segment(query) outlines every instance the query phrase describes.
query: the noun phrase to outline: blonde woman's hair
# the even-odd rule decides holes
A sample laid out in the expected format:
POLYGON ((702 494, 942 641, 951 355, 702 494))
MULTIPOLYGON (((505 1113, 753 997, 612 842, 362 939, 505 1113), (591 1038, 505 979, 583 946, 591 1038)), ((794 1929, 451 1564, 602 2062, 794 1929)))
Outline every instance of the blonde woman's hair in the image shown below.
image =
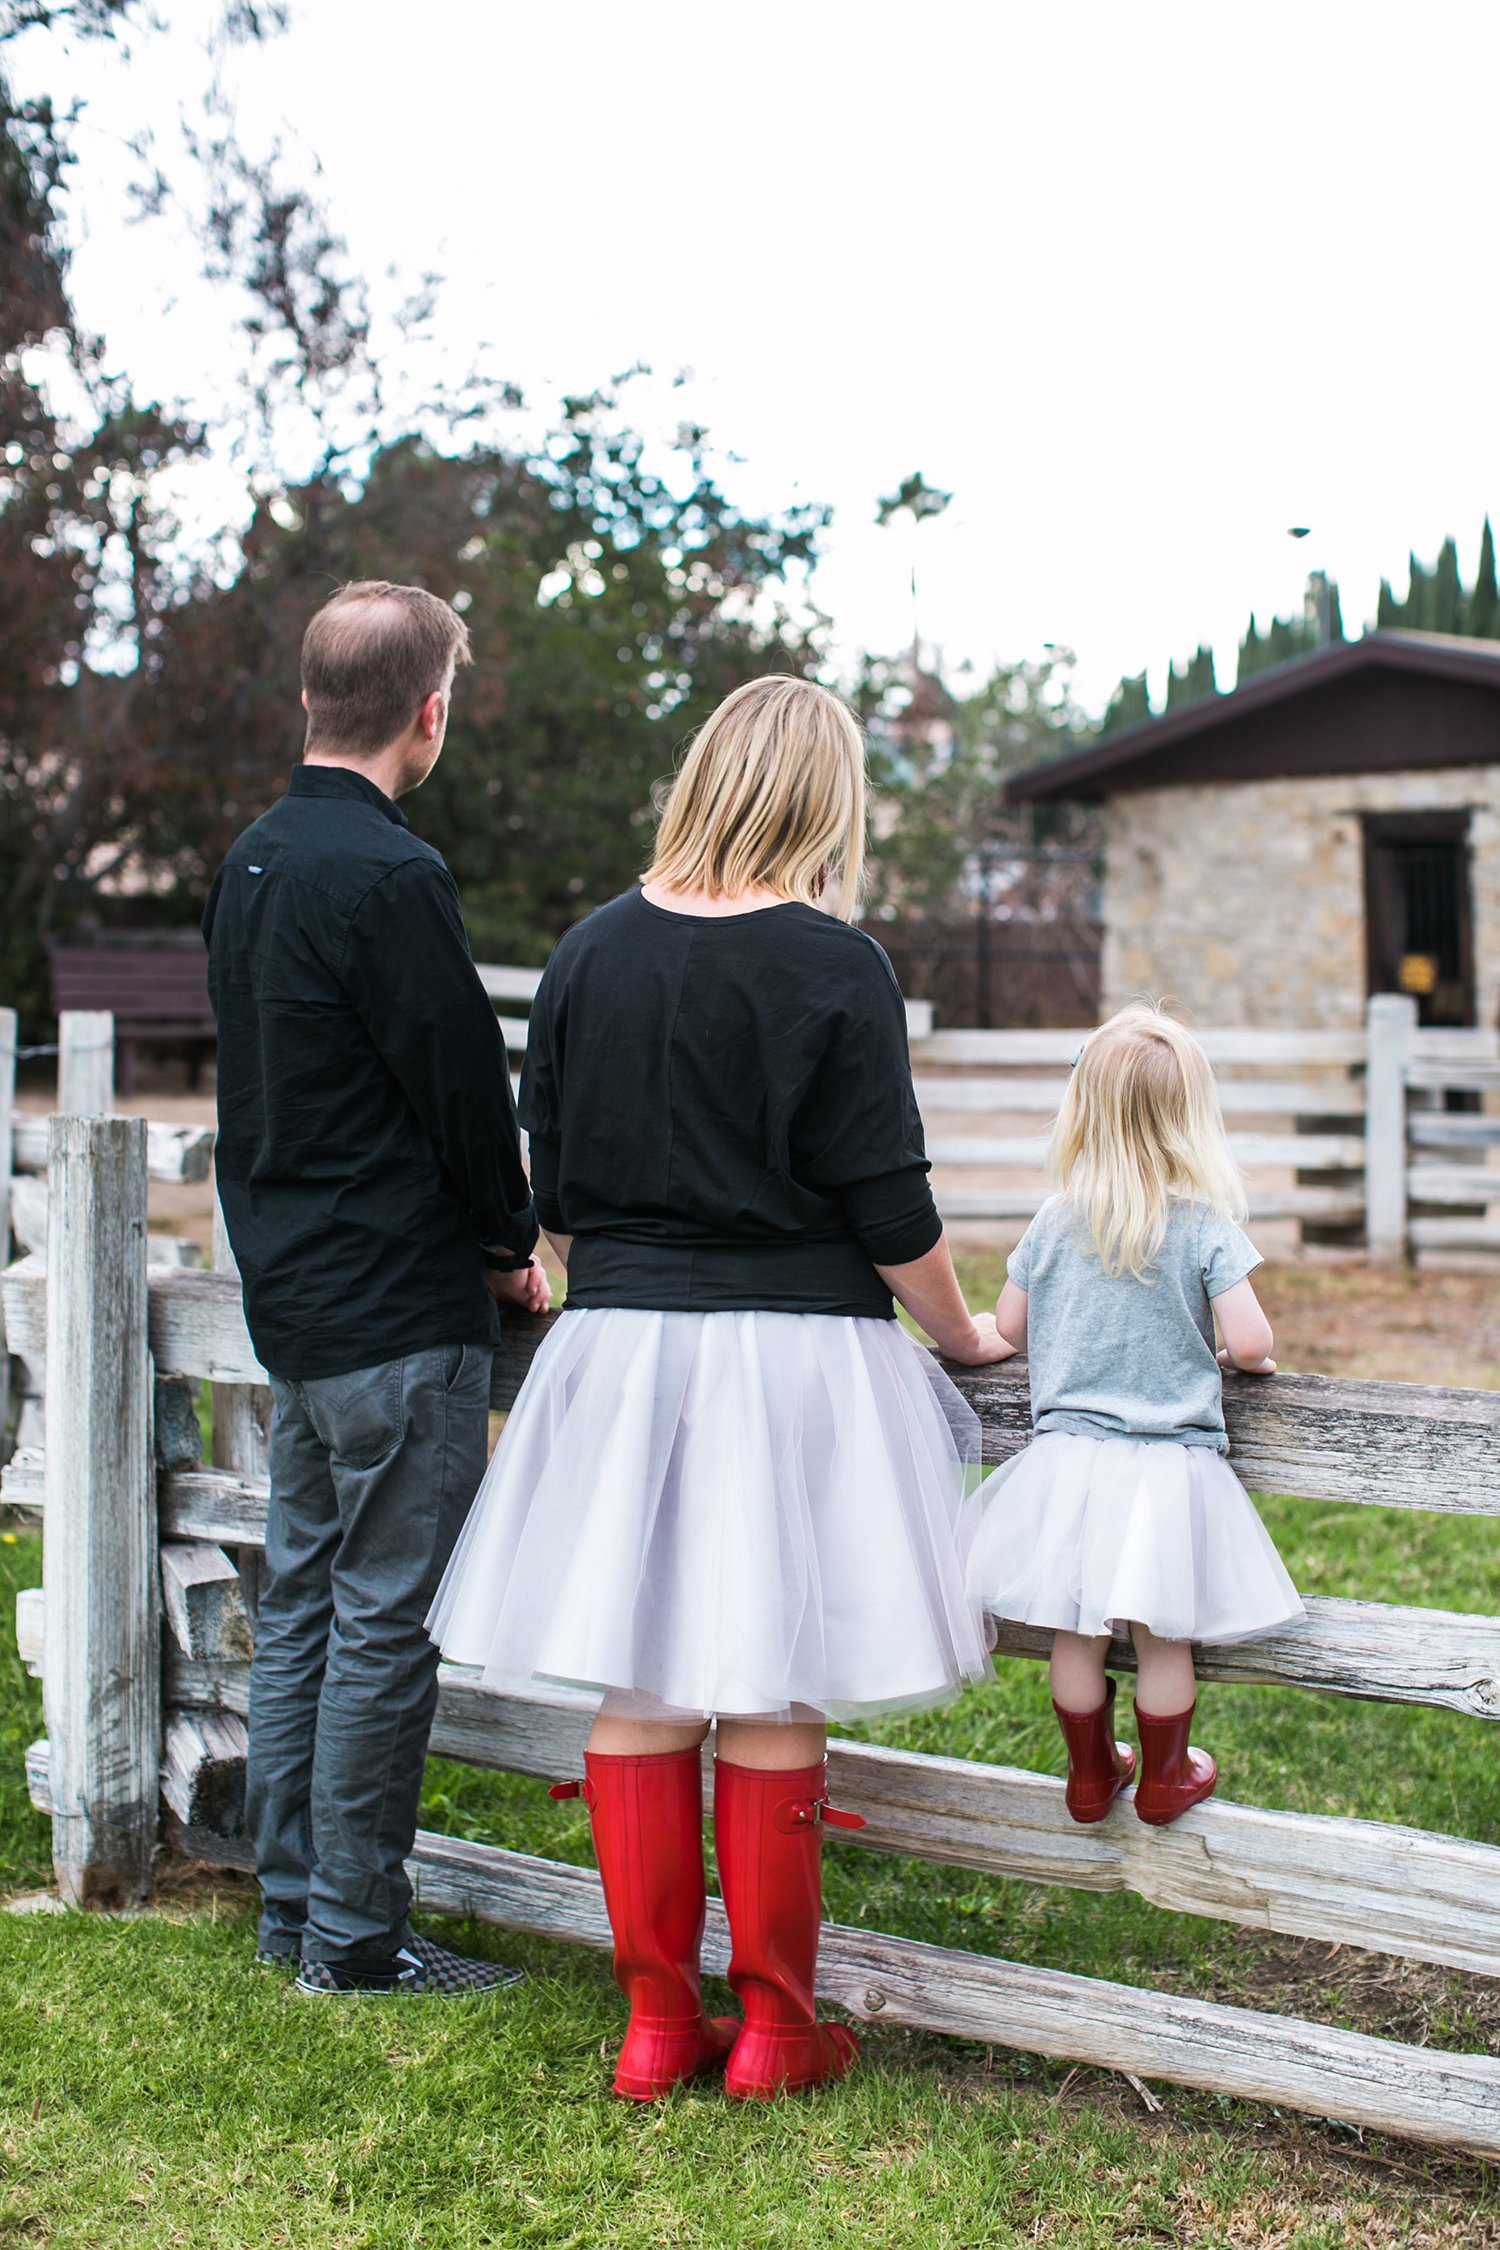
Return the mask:
POLYGON ((1209 1060, 1199 1041, 1155 1001, 1137 1001, 1123 1007, 1086 1041, 1077 1061, 1048 1143, 1048 1170, 1054 1184, 1085 1226, 1107 1274, 1144 1277, 1163 1247, 1172 1198, 1198 1199, 1239 1222, 1246 1216, 1245 1185, 1231 1155, 1209 1060))
POLYGON ((751 680, 727 696, 698 732, 668 794, 647 879, 667 887, 732 898, 749 889, 766 888, 813 905, 831 888, 840 917, 851 920, 858 906, 865 842, 865 744, 855 715, 838 695, 806 679, 776 675, 751 680))

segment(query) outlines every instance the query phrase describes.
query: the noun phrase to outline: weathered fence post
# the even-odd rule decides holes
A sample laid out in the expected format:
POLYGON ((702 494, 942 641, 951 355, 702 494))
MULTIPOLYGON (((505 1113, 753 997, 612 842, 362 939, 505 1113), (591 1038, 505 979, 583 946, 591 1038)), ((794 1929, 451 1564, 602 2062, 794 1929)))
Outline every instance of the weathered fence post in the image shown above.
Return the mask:
MULTIPOLYGON (((15 1010, 0 1007, 0 1271, 10 1262, 11 1244, 10 1213, 10 1184, 13 1167, 13 1122, 18 1036, 18 1018, 15 1010)), ((0 1304, 0 1463, 8 1457, 9 1448, 6 1437, 11 1397, 11 1362, 5 1336, 3 1304, 0 1304)))
POLYGON ((1405 1075, 1411 1037, 1417 1022, 1416 1002, 1409 994, 1377 993, 1367 1003, 1366 1144, 1366 1240, 1371 1260, 1400 1261, 1407 1255, 1407 1170, 1408 1164, 1405 1075))
POLYGON ((45 1703, 49 1741, 54 1867, 61 1895, 71 1905, 113 1907, 144 1899, 150 1888, 157 1829, 161 1744, 158 1540, 151 1428, 151 1369, 148 1349, 146 1255, 147 1212, 146 1125, 137 1119, 53 1116, 50 1129, 44 1561, 45 1703))
POLYGON ((108 1011, 67 1011, 59 1016, 59 1056, 57 1112, 72 1116, 107 1116, 113 1111, 115 1075, 114 1018, 108 1011))

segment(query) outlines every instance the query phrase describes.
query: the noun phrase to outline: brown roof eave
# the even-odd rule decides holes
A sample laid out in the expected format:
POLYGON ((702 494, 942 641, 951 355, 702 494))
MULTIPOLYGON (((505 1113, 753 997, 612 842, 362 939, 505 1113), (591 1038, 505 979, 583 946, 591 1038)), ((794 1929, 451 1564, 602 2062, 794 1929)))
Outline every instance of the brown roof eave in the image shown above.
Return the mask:
POLYGON ((1091 749, 1023 770, 1008 781, 1004 795, 1013 802, 1065 799, 1097 801, 1109 793, 1112 775, 1118 784, 1124 770, 1180 743, 1299 694, 1333 684, 1346 675, 1374 668, 1477 682, 1500 692, 1500 643, 1447 635, 1385 630, 1299 656, 1256 676, 1242 688, 1201 698, 1113 733, 1091 749))

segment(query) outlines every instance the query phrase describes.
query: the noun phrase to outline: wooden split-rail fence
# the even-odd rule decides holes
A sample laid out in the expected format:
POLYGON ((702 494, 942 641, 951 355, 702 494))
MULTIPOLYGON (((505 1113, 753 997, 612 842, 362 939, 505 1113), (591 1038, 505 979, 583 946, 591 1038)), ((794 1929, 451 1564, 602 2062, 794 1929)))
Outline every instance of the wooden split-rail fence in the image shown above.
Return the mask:
MULTIPOLYGON (((1213 1063, 1234 1156, 1249 1178, 1251 1221, 1295 1220, 1304 1241, 1363 1246, 1378 1260, 1397 1261, 1419 1252, 1500 1253, 1500 1035, 1492 1030, 1419 1028, 1413 999, 1388 993, 1371 997, 1362 1029, 1210 1028, 1199 1033, 1213 1063)), ((907 1003, 917 1093, 945 1219, 1016 1224, 1033 1216, 1047 1190, 1042 1173, 1046 1136, 1084 1032, 933 1029, 929 1003, 907 1003)), ((481 966, 486 989, 503 1010, 530 1003, 540 978, 539 970, 481 966)), ((527 1018, 510 1011, 499 1018, 513 1054, 525 1052, 527 1018)))
MULTIPOLYGON (((14 1346, 49 1361, 45 1448, 19 1454, 3 1475, 4 1502, 42 1514, 45 1585, 19 1603, 20 1646, 44 1682, 47 1737, 28 1756, 33 1800, 52 1815, 56 1877, 70 1902, 108 1904, 147 1894, 160 1839, 209 1863, 245 1865, 240 1825, 253 1602, 267 1509, 261 1385, 234 1275, 147 1266, 147 1128, 137 1120, 58 1117, 51 1122, 51 1219, 46 1260, 27 1256, 4 1276, 5 1312, 14 1346), (216 1460, 199 1460, 193 1385, 213 1385, 216 1460)), ((1123 1802, 1100 1827, 1075 1827, 1051 1776, 839 1740, 831 1746, 833 1792, 869 1819, 850 1844, 1024 1880, 1135 1893, 1158 1906, 1490 1976, 1500 1975, 1500 1848, 1450 1836, 1212 1800, 1169 1829, 1146 1829, 1123 1802)), ((819 1988, 858 2020, 901 2024, 1256 2099, 1492 2157, 1500 2156, 1500 2057, 1437 2050, 834 1925, 824 1931, 819 1988)), ((1251 1488, 1347 1504, 1500 1515, 1500 1394, 1281 1376, 1270 1386, 1230 1377, 1225 1401, 1236 1466, 1251 1488)), ((1203 1677, 1450 1709, 1490 1727, 1500 1718, 1500 1618, 1313 1597, 1303 1620, 1251 1643, 1201 1652, 1203 1677)), ((601 1947, 609 1940, 598 1879, 590 1870, 423 1832, 411 1868, 422 1905, 601 1947)), ((578 1774, 592 1707, 576 1694, 497 1698, 461 1669, 444 1667, 433 1744, 437 1753, 547 1780, 578 1774)), ((1028 1434, 1025 1372, 1004 1368, 954 1374, 981 1417, 987 1461, 1003 1460, 1028 1434)), ((510 1406, 544 1327, 510 1322, 495 1366, 493 1405, 510 1406)), ((1047 1635, 1005 1626, 1002 1652, 1042 1658, 1047 1635)), ((717 1906, 710 1911, 706 1963, 725 1967, 727 1934, 717 1906)))
MULTIPOLYGON (((13 1248, 42 1255, 47 1241, 49 1122, 47 1116, 17 1112, 18 1019, 15 1010, 0 1007, 0 1270, 10 1262, 13 1248)), ((58 1020, 56 1108, 61 1113, 104 1116, 114 1108, 116 1040, 114 1018, 106 1011, 65 1011, 58 1020)), ((13 1417, 15 1445, 24 1448, 42 1443, 45 1366, 41 1358, 24 1356, 9 1346, 0 1307, 0 1447, 13 1417)), ((146 1129, 147 1168, 151 1179, 172 1183, 205 1182, 211 1174, 214 1134, 209 1128, 150 1120, 146 1129)), ((180 1263, 184 1251, 175 1238, 152 1236, 147 1247, 153 1263, 180 1263)))

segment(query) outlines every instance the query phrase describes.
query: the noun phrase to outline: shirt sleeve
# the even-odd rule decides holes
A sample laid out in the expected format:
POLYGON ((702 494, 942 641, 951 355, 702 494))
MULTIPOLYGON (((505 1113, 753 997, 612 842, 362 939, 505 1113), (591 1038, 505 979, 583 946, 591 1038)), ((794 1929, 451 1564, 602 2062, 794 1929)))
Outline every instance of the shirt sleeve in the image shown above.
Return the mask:
POLYGON ((1009 1254, 1007 1261, 1007 1278, 1023 1291, 1029 1290, 1029 1279, 1037 1222, 1034 1218, 1029 1224, 1021 1239, 1009 1254))
POLYGON ((871 943, 868 962, 861 961, 832 1023, 826 1056, 800 1109, 794 1129, 794 1174, 802 1183, 838 1202, 871 1262, 879 1266, 904 1265, 928 1253, 943 1231, 929 1184, 923 1132, 911 1074, 904 1003, 885 955, 871 943))
POLYGON ((343 962, 344 983, 372 1041, 401 1086, 452 1182, 473 1213, 478 1249, 488 1262, 505 1264, 529 1254, 537 1239, 537 1219, 521 1155, 519 1130, 505 1044, 494 1011, 473 966, 455 885, 445 866, 426 859, 404 862, 371 887, 351 921, 343 962))
POLYGON ((539 1224, 553 1234, 571 1232, 559 1201, 562 1129, 562 1085, 565 1017, 560 976, 549 962, 533 1001, 520 1080, 519 1111, 529 1139, 531 1178, 539 1224))
POLYGON ((1223 1214, 1209 1210, 1205 1215, 1199 1232, 1199 1254, 1200 1270, 1207 1295, 1212 1300, 1245 1278, 1264 1261, 1242 1230, 1223 1214))

